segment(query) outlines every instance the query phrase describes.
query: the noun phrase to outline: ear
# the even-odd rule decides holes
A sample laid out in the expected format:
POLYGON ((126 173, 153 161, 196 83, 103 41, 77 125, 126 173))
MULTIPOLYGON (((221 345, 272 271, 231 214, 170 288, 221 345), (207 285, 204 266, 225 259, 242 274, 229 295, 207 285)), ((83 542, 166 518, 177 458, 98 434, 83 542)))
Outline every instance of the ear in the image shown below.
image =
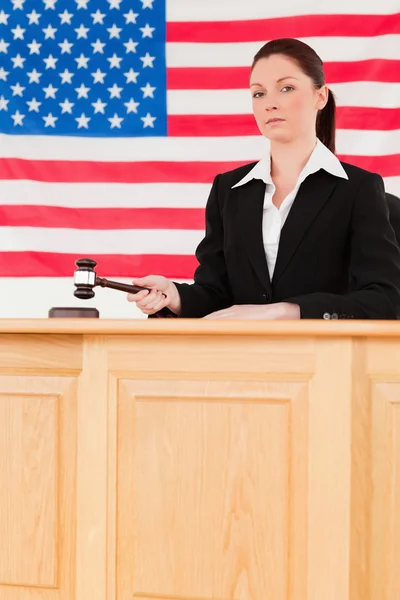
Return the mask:
POLYGON ((329 89, 326 84, 322 86, 322 87, 317 90, 317 95, 316 106, 317 110, 321 110, 324 108, 328 101, 329 93, 329 89))

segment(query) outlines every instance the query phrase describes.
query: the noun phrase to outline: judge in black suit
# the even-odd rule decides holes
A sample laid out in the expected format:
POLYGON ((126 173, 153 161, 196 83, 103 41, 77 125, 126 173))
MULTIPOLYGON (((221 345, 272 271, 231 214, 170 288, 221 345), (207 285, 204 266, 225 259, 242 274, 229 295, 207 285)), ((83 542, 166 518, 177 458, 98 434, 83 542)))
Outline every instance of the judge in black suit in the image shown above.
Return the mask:
POLYGON ((259 162, 246 165, 215 177, 206 208, 206 233, 196 252, 199 263, 192 284, 178 284, 157 275, 133 280, 137 284, 153 288, 151 292, 142 291, 128 297, 148 316, 170 316, 223 319, 396 319, 400 314, 400 252, 390 220, 381 176, 339 161, 335 154, 335 100, 325 82, 321 59, 310 47, 296 39, 278 39, 263 45, 253 60, 250 84, 254 115, 261 133, 270 140, 270 153, 259 162))

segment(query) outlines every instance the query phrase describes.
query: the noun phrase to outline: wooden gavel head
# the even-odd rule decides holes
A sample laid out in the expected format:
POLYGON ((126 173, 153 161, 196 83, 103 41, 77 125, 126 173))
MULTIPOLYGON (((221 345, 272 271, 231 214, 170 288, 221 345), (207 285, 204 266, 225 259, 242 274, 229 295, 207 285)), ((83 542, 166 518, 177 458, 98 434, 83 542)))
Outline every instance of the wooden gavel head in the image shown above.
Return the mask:
POLYGON ((77 268, 74 274, 74 282, 76 289, 74 292, 74 296, 80 299, 90 299, 94 297, 95 293, 93 289, 97 284, 96 278, 96 274, 94 270, 97 264, 97 262, 89 258, 77 259, 76 264, 77 268))
POLYGON ((94 287, 99 286, 105 288, 105 287, 133 294, 137 293, 143 290, 151 291, 149 288, 112 281, 105 278, 98 277, 94 269, 97 264, 95 260, 88 258, 77 259, 76 264, 77 268, 74 274, 74 282, 76 289, 74 292, 74 296, 80 299, 90 299, 95 296, 94 287))

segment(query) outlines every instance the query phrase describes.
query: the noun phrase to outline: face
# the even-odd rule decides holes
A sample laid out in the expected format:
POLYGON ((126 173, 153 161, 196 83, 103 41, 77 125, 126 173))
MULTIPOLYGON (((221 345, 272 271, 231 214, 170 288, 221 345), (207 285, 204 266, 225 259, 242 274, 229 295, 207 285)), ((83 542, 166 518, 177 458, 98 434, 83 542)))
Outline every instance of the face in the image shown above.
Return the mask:
POLYGON ((262 134, 271 141, 290 142, 306 136, 315 135, 315 127, 317 114, 325 105, 328 99, 328 89, 326 85, 317 90, 313 85, 312 81, 300 68, 294 61, 282 55, 273 55, 257 62, 251 75, 250 83, 253 111, 257 124, 262 134))

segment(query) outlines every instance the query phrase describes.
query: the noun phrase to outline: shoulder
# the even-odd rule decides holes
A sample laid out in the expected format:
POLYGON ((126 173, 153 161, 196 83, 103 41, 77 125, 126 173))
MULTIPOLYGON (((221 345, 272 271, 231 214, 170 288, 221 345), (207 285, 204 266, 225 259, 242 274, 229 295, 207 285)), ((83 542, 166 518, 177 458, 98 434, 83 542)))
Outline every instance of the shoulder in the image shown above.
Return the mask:
POLYGON ((218 180, 218 185, 224 189, 228 189, 240 181, 259 161, 257 161, 250 163, 246 164, 234 169, 221 173, 217 175, 216 180, 218 180))
POLYGON ((382 181, 383 183, 382 177, 378 174, 345 162, 340 161, 343 168, 345 170, 350 182, 357 186, 362 184, 367 181, 371 181, 374 179, 377 181, 382 181))

